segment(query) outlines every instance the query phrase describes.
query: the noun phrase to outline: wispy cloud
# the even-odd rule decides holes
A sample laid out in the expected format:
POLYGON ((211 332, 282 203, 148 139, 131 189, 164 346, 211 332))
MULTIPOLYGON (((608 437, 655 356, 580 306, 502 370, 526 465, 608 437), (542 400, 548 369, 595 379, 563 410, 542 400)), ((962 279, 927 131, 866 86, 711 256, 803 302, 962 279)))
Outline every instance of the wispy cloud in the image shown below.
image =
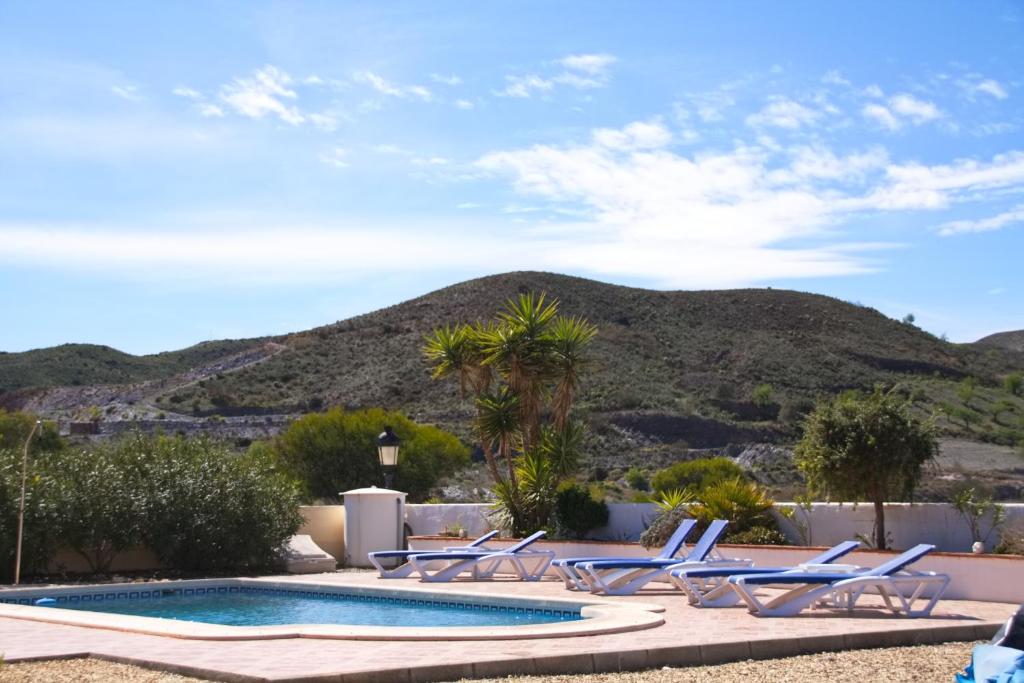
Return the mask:
POLYGON ((172 89, 172 94, 179 97, 196 100, 203 99, 203 95, 198 91, 190 87, 184 86, 179 86, 172 89))
POLYGON ((808 107, 793 100, 782 96, 776 96, 760 111, 747 117, 745 122, 752 127, 775 127, 793 130, 806 126, 812 125, 822 117, 822 112, 808 107))
POLYGON ((610 81, 610 68, 618 59, 612 55, 601 53, 568 55, 555 61, 553 64, 562 68, 561 72, 542 75, 538 73, 512 74, 505 76, 505 87, 499 90, 492 91, 494 95, 501 97, 528 98, 537 93, 550 93, 558 86, 565 86, 581 90, 606 87, 610 81))
POLYGON ((292 126, 303 123, 305 119, 296 106, 286 103, 297 98, 296 92, 291 88, 292 79, 286 72, 269 65, 255 71, 252 76, 245 78, 235 78, 233 82, 222 87, 219 94, 221 101, 243 116, 259 119, 268 115, 276 117, 292 126))
POLYGON ((1020 204, 1007 211, 987 218, 975 220, 961 220, 945 223, 939 227, 939 235, 946 236, 968 233, 989 232, 1024 223, 1024 204, 1020 204))
POLYGON ((919 99, 907 93, 899 93, 887 99, 887 106, 877 103, 870 103, 865 105, 862 110, 863 116, 873 121, 884 128, 894 132, 909 123, 918 126, 944 117, 944 113, 932 102, 919 99))
POLYGON ((359 83, 367 84, 379 94, 402 99, 413 97, 424 101, 430 101, 434 95, 429 89, 420 85, 403 85, 394 83, 371 71, 361 71, 353 74, 353 80, 359 83))
POLYGON ((111 87, 111 92, 121 98, 133 102, 139 102, 144 99, 136 86, 128 85, 116 85, 111 87))
POLYGON ((435 82, 441 84, 454 87, 459 85, 462 83, 462 79, 456 74, 449 74, 447 75, 435 73, 430 73, 430 79, 435 82))
POLYGON ((506 83, 505 88, 493 92, 496 96, 518 98, 528 98, 537 92, 550 92, 554 87, 554 81, 545 79, 535 74, 529 74, 524 76, 512 75, 505 76, 506 83))
POLYGON ((320 155, 319 160, 324 163, 335 168, 346 168, 350 165, 347 160, 348 151, 341 147, 335 147, 330 150, 320 155))
POLYGON ((1005 100, 1010 96, 1007 87, 1002 83, 992 78, 986 78, 978 74, 973 73, 957 79, 955 82, 968 97, 972 99, 979 94, 999 100, 1005 100))

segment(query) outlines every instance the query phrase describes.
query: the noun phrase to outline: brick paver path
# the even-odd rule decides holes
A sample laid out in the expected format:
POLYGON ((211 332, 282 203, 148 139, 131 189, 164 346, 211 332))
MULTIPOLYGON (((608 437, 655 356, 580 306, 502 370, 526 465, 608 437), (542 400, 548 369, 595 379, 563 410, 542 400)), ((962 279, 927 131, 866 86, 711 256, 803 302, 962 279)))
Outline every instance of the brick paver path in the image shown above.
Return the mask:
MULTIPOLYGON (((639 596, 610 599, 665 605, 665 625, 653 629, 619 634, 537 640, 467 641, 352 641, 303 638, 223 642, 189 640, 0 618, 0 651, 8 662, 30 659, 90 655, 226 681, 388 681, 453 680, 464 677, 530 673, 585 673, 775 657, 830 650, 988 638, 1017 607, 1013 605, 960 601, 941 601, 929 619, 910 619, 872 614, 851 617, 812 612, 796 618, 758 619, 741 608, 710 610, 690 607, 680 592, 654 589, 639 596)), ((460 592, 500 593, 536 597, 569 597, 560 582, 550 580, 527 584, 506 580, 487 582, 458 581, 450 585, 460 592)), ((382 581, 372 574, 345 573, 304 577, 314 582, 347 585, 423 586, 413 579, 382 581)), ((303 577, 273 577, 278 580, 304 581, 303 577)))

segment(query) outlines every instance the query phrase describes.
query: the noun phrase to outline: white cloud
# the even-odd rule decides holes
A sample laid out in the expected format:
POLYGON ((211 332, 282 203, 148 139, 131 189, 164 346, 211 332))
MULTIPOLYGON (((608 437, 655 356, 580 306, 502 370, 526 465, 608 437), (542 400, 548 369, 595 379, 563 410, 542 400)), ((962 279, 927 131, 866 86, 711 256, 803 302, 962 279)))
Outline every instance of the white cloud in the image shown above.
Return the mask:
POLYGON ((899 93, 889 98, 886 106, 881 104, 873 103, 866 104, 862 110, 862 115, 891 131, 899 130, 907 123, 918 125, 943 118, 944 114, 934 103, 918 99, 907 93, 899 93))
POLYGON ((472 202, 463 202, 456 205, 456 209, 463 210, 468 210, 477 208, 481 208, 483 205, 478 203, 472 202))
POLYGON ((135 231, 113 230, 108 227, 0 223, 0 239, 5 247, 0 253, 0 262, 38 265, 43 267, 96 272, 144 281, 211 281, 246 284, 328 282, 356 274, 378 273, 384 268, 396 273, 448 270, 488 261, 497 252, 510 269, 524 269, 538 265, 530 251, 538 246, 511 239, 499 242, 476 234, 465 225, 456 230, 447 223, 396 227, 389 225, 307 226, 284 220, 280 223, 243 229, 161 227, 135 231), (383 261, 378 257, 382 244, 402 244, 383 261), (449 246, 457 241, 460 249, 449 246))
POLYGON ((821 112, 807 107, 793 100, 783 97, 776 97, 760 111, 747 117, 746 124, 752 127, 761 127, 770 126, 793 130, 805 126, 814 124, 822 116, 821 112))
POLYGON ((198 91, 192 88, 184 86, 178 86, 172 90, 172 94, 179 97, 196 100, 203 99, 203 95, 198 91))
POLYGON ((985 79, 976 85, 975 88, 976 92, 984 93, 1001 100, 1009 97, 1008 93, 1004 86, 994 79, 985 79))
POLYGON ((975 100, 978 94, 982 94, 1000 101, 1009 98, 1009 93, 1006 86, 1002 83, 992 78, 986 78, 979 74, 975 73, 971 73, 955 80, 954 82, 963 92, 969 100, 975 100))
POLYGON ((330 150, 320 155, 319 160, 328 165, 338 168, 347 168, 349 164, 346 159, 348 155, 348 151, 341 147, 335 147, 330 150))
POLYGON ((232 83, 222 86, 219 95, 220 99, 239 114, 251 118, 262 118, 267 115, 272 115, 291 125, 298 125, 304 122, 305 118, 296 107, 286 104, 284 100, 295 100, 298 94, 289 87, 293 81, 287 73, 273 66, 269 65, 255 71, 251 77, 234 79, 232 83))
POLYGON ((703 122, 708 123, 721 121, 724 117, 723 112, 736 104, 736 98, 728 91, 720 89, 704 93, 692 94, 687 97, 687 101, 693 106, 698 116, 703 122))
POLYGON ((844 77, 838 70, 833 69, 826 72, 823 76, 821 80, 825 84, 845 86, 850 86, 851 82, 844 77))
POLYGON ((465 99, 458 99, 453 103, 456 108, 464 110, 469 110, 474 108, 475 106, 473 102, 469 100, 465 99))
POLYGON ((1024 204, 1020 204, 1007 211, 991 217, 975 220, 960 220, 948 222, 939 226, 938 233, 943 236, 949 236, 958 234, 996 231, 1014 225, 1024 223, 1024 204))
POLYGON ((200 114, 205 117, 211 117, 220 118, 226 116, 222 108, 216 105, 208 103, 199 103, 197 107, 200 114))
POLYGON ((438 83, 449 86, 456 86, 462 84, 462 79, 455 74, 444 75, 436 73, 432 73, 430 76, 431 80, 438 83))
MULTIPOLYGON (((878 267, 869 254, 893 245, 836 241, 837 229, 858 215, 915 210, 937 210, 1009 187, 1024 188, 1024 153, 1001 154, 990 161, 960 160, 944 165, 894 164, 882 146, 842 156, 821 144, 776 149, 738 144, 732 151, 679 154, 666 148, 667 138, 652 134, 636 135, 639 126, 654 132, 661 124, 640 121, 618 130, 598 129, 588 143, 564 146, 543 145, 493 152, 478 159, 476 166, 485 173, 510 178, 519 194, 546 199, 556 208, 582 208, 586 217, 563 227, 574 235, 588 235, 569 251, 550 250, 552 264, 591 272, 652 278, 664 286, 727 286, 780 277, 812 277, 867 272, 878 267), (634 139, 651 140, 650 144, 634 144, 634 139)), ((558 234, 559 226, 545 223, 547 234, 558 234)))
POLYGON ((414 157, 410 159, 410 163, 415 166, 427 167, 434 166, 444 166, 449 164, 450 160, 444 157, 436 156, 429 157, 414 157))
POLYGON ((144 98, 140 95, 136 86, 126 85, 124 86, 112 86, 111 92, 121 98, 133 102, 141 102, 144 98))
POLYGON ((864 106, 861 113, 867 118, 874 120, 883 127, 889 130, 898 130, 902 125, 887 107, 879 104, 872 103, 864 106))
POLYGON ((669 144, 672 139, 672 134, 659 120, 648 122, 633 122, 621 129, 597 129, 592 133, 594 142, 602 147, 615 150, 637 150, 661 148, 669 144))
POLYGON ((303 84, 317 86, 324 85, 326 81, 316 74, 312 74, 303 79, 303 84))
POLYGON ((857 200, 848 200, 850 206, 887 210, 905 210, 910 209, 929 210, 944 209, 959 200, 984 198, 986 194, 1004 188, 1024 188, 1024 152, 1015 151, 994 156, 991 162, 982 162, 971 159, 961 159, 949 164, 929 166, 917 163, 893 164, 885 168, 886 181, 867 195, 857 200))
POLYGON ((497 96, 503 97, 524 98, 530 98, 534 92, 548 92, 553 89, 554 83, 535 74, 529 74, 524 76, 519 76, 509 75, 505 77, 506 83, 506 87, 502 90, 492 92, 497 96))
POLYGON ((602 53, 600 54, 586 54, 568 55, 557 62, 567 69, 594 75, 604 74, 608 68, 618 60, 613 55, 602 53))
POLYGON ((547 93, 553 91, 556 85, 566 86, 581 90, 599 88, 607 86, 610 80, 609 67, 617 61, 613 55, 603 54, 583 54, 569 55, 554 62, 564 69, 559 73, 545 76, 535 73, 505 76, 506 85, 503 89, 492 91, 494 95, 501 97, 528 98, 537 93, 547 93))
POLYGON ((308 120, 316 127, 327 132, 332 132, 336 130, 338 126, 338 122, 336 117, 330 114, 324 113, 312 113, 308 115, 308 120))
POLYGON ((371 71, 362 71, 354 74, 353 78, 356 82, 368 84, 372 89, 381 94, 402 99, 412 96, 425 101, 430 101, 433 95, 429 89, 420 85, 401 85, 390 82, 381 76, 371 71))
POLYGON ((880 99, 884 97, 884 92, 878 85, 874 84, 870 84, 864 88, 863 93, 865 96, 873 98, 880 99))
POLYGON ((909 119, 915 124, 919 125, 942 117, 942 113, 934 103, 917 99, 908 93, 901 93, 890 98, 889 103, 893 112, 909 119))

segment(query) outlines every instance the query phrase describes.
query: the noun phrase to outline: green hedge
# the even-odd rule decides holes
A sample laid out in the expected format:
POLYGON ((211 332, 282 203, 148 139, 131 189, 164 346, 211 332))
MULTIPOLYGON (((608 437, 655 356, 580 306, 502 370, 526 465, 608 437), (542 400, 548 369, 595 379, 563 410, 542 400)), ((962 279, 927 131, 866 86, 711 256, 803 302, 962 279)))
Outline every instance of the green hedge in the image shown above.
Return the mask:
MULTIPOLYGON (((237 454, 224 445, 209 440, 134 435, 86 450, 64 449, 32 456, 26 509, 23 574, 43 571, 58 547, 69 547, 79 553, 95 572, 106 572, 118 553, 135 545, 150 548, 168 569, 201 571, 271 567, 281 546, 301 525, 298 488, 294 480, 279 470, 273 459, 261 454, 237 454)), ((0 577, 8 579, 13 572, 14 540, 20 482, 20 454, 8 449, 0 452, 0 577)))

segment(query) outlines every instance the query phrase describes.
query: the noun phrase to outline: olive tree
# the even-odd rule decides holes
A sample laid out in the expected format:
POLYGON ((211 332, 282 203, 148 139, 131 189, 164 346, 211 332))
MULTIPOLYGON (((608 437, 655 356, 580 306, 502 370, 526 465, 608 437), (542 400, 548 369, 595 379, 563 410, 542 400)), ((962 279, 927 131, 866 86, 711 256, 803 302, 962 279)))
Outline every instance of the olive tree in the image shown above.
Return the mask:
POLYGON ((847 392, 831 400, 820 402, 804 422, 804 435, 795 450, 795 464, 805 476, 812 491, 848 501, 870 500, 875 510, 874 540, 877 548, 886 548, 884 504, 887 500, 910 497, 919 482, 925 466, 933 461, 939 449, 932 421, 922 421, 911 415, 909 403, 893 393, 877 389, 871 393, 847 392))

